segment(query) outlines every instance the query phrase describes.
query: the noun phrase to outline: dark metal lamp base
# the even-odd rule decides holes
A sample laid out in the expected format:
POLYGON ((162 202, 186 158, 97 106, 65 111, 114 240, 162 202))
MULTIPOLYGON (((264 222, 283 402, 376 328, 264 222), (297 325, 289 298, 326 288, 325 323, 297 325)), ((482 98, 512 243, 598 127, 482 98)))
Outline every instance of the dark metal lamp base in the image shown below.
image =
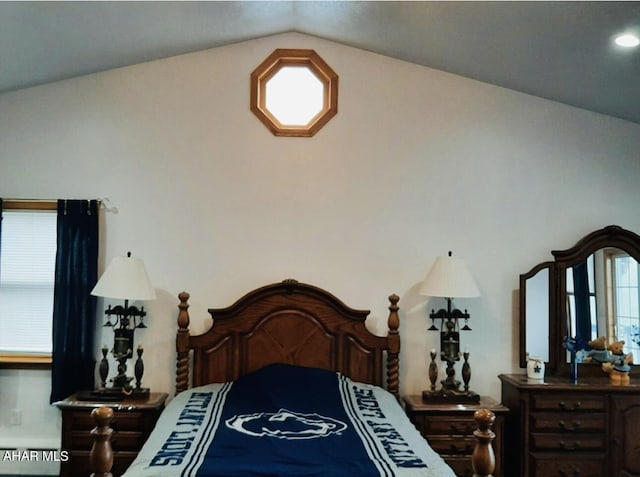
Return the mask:
POLYGON ((133 388, 129 389, 117 388, 108 388, 104 387, 93 391, 85 391, 77 393, 77 399, 83 401, 92 401, 115 402, 130 399, 144 399, 148 398, 150 392, 149 388, 133 388))
POLYGON ((433 403, 458 403, 462 404, 469 403, 477 403, 480 401, 480 397, 476 392, 471 391, 447 390, 442 389, 435 391, 426 390, 422 392, 422 397, 424 402, 433 403))

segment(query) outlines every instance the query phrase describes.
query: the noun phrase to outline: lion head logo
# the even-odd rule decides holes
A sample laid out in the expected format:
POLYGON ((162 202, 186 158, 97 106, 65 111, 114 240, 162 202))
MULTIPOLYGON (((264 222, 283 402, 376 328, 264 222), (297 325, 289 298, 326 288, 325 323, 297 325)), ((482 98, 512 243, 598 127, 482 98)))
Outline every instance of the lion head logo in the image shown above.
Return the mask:
POLYGON ((282 439, 308 439, 324 437, 340 433, 346 429, 347 425, 342 421, 314 413, 308 414, 294 412, 281 408, 277 413, 258 413, 239 415, 234 416, 225 421, 227 427, 247 435, 258 437, 272 437, 282 439))

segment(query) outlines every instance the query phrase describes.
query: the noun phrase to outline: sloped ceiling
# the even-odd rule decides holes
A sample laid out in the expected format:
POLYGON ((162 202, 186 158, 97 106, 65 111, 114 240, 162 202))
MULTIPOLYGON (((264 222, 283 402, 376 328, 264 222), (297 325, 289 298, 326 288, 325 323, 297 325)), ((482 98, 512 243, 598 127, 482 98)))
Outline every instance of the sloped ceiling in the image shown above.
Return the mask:
POLYGON ((421 2, 317 1, 135 2, 56 2, 0 2, 0 93, 146 61, 209 48, 288 31, 297 31, 593 111, 640 123, 640 48, 623 50, 613 43, 613 35, 622 31, 640 32, 640 2, 421 2))

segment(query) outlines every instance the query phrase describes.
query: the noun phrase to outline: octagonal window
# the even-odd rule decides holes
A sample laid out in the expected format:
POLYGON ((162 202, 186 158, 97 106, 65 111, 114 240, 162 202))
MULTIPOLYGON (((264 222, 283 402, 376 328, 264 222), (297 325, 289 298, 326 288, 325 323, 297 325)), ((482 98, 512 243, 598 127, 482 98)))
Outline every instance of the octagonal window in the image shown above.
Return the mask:
POLYGON ((251 74, 251 92, 250 107, 254 113, 273 134, 280 136, 312 136, 337 113, 337 92, 338 78, 335 72, 312 50, 277 49, 251 74))
POLYGON ((322 112, 324 104, 324 85, 307 66, 287 66, 280 69, 266 82, 265 97, 265 107, 283 126, 308 126, 314 117, 322 112))

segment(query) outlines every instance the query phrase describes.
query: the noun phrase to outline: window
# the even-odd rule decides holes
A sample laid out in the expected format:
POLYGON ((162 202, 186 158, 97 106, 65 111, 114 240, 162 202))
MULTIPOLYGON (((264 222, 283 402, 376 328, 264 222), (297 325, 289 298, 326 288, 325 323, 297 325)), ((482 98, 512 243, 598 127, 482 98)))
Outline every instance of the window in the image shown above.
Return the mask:
POLYGON ((0 363, 26 364, 51 363, 52 341, 52 319, 55 272, 57 212, 55 202, 29 201, 4 201, 0 245, 0 330, 0 363))
POLYGON ((615 292, 614 308, 615 324, 616 328, 613 335, 619 340, 625 341, 625 352, 632 353, 636 356, 640 356, 640 346, 637 335, 640 325, 640 295, 639 291, 640 275, 640 268, 637 261, 625 253, 619 251, 610 255, 612 267, 613 285, 615 292))
POLYGON ((312 136, 337 114, 338 76, 314 50, 292 49, 277 49, 251 73, 251 84, 250 107, 253 112, 275 136, 312 136))

